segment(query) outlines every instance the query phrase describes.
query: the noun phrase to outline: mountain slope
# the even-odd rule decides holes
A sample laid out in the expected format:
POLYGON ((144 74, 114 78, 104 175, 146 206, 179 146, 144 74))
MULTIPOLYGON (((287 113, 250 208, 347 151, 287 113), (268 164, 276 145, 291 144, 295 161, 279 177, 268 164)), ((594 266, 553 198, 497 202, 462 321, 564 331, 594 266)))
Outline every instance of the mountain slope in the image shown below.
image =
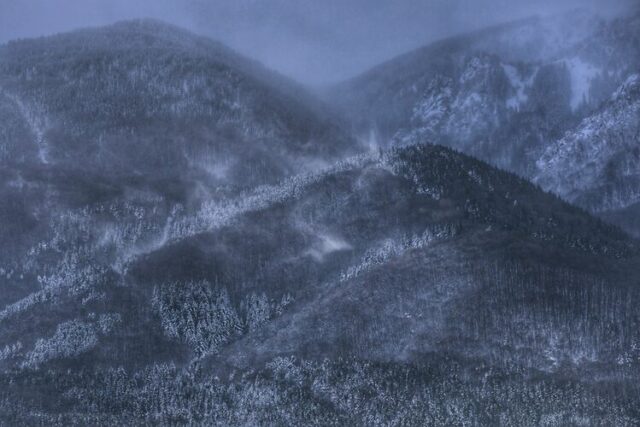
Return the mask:
POLYGON ((538 172, 534 178, 540 185, 585 208, 601 213, 609 211, 613 212, 626 209, 640 201, 640 75, 634 74, 613 95, 611 101, 606 104, 597 112, 583 120, 577 128, 569 132, 559 141, 548 148, 537 162, 538 172))
POLYGON ((356 128, 375 145, 409 145, 426 141, 447 145, 524 176, 532 178, 537 174, 536 162, 545 152, 550 153, 567 132, 578 132, 580 123, 601 109, 625 81, 640 69, 640 14, 631 12, 609 21, 576 11, 562 16, 531 19, 441 41, 394 59, 330 90, 327 97, 352 117, 356 128))
POLYGON ((275 186, 264 186, 230 199, 205 200, 198 209, 185 209, 140 194, 107 202, 99 201, 60 213, 49 234, 18 257, 21 262, 10 274, 39 282, 40 289, 0 311, 1 411, 5 423, 22 423, 39 419, 54 423, 218 423, 226 425, 300 423, 368 424, 401 415, 412 423, 427 422, 454 423, 469 417, 491 423, 501 416, 516 424, 532 413, 559 426, 581 417, 630 426, 638 416, 632 399, 637 372, 638 314, 633 308, 638 300, 638 245, 622 233, 519 178, 443 147, 415 146, 386 153, 358 156, 320 173, 291 178, 275 186), (538 402, 508 400, 504 392, 513 387, 524 395, 543 393, 538 402), (417 409, 411 402, 432 402, 429 409, 417 409))
MULTIPOLYGON (((154 212, 155 224, 127 230, 113 239, 145 238, 167 223, 173 211, 196 211, 204 199, 211 200, 319 167, 349 152, 353 142, 326 108, 293 83, 217 43, 160 22, 145 20, 122 23, 31 40, 19 40, 0 47, 0 199, 0 240, 0 305, 6 306, 42 289, 46 277, 55 276, 60 283, 76 280, 61 272, 41 272, 41 277, 24 272, 23 255, 43 242, 64 240, 66 231, 57 230, 55 226, 78 227, 77 219, 93 215, 95 229, 84 231, 73 244, 85 244, 90 234, 103 232, 108 241, 112 221, 125 221, 147 209, 154 212), (113 211, 82 211, 89 206, 110 206, 113 211)), ((48 252, 59 262, 77 262, 77 254, 70 260, 58 259, 64 245, 48 252)), ((83 276, 76 281, 89 280, 83 276)))
MULTIPOLYGON (((83 30, 45 38, 12 42, 0 49, 0 101, 13 126, 4 132, 21 132, 25 142, 19 152, 12 151, 10 157, 14 162, 24 157, 33 163, 54 164, 66 169, 77 168, 99 173, 104 176, 143 174, 147 176, 166 175, 178 170, 199 174, 221 185, 235 184, 248 185, 276 180, 315 163, 330 161, 350 147, 350 139, 321 105, 294 84, 212 41, 156 21, 131 21, 103 28, 83 30)), ((4 145, 3 151, 8 152, 17 148, 4 145)))

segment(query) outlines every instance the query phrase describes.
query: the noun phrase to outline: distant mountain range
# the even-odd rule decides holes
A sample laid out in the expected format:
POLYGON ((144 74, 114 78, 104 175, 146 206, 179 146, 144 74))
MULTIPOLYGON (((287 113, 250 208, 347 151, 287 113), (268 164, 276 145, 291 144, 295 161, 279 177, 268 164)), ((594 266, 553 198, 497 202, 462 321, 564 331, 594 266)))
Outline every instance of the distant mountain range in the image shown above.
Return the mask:
POLYGON ((591 210, 632 229, 636 199, 638 78, 632 76, 636 17, 606 23, 583 15, 549 19, 533 19, 442 42, 403 57, 340 86, 329 100, 341 106, 337 113, 299 86, 211 41, 156 21, 135 21, 34 40, 19 41, 0 47, 0 347, 0 424, 7 425, 637 425, 640 415, 640 248, 637 240, 587 211, 591 210), (599 67, 585 86, 573 86, 571 64, 582 70, 599 67), (463 151, 519 173, 506 172, 463 151), (582 52, 597 52, 598 62, 582 52))
MULTIPOLYGON (((640 73, 640 13, 608 21, 577 10, 566 15, 525 20, 441 41, 390 61, 350 81, 341 84, 329 91, 329 98, 354 119, 356 128, 364 138, 375 139, 377 144, 409 145, 428 141, 453 147, 529 178, 544 175, 539 181, 546 189, 555 190, 570 183, 550 180, 552 176, 560 177, 564 172, 547 170, 554 164, 543 159, 559 146, 564 146, 572 133, 580 133, 591 115, 614 115, 619 121, 607 124, 609 133, 624 132, 638 126, 639 116, 630 111, 626 115, 602 111, 613 107, 611 99, 632 76, 640 73), (545 165, 546 171, 538 170, 539 165, 545 165)), ((562 192, 558 194, 597 213, 606 210, 616 212, 638 202, 628 178, 623 185, 617 179, 599 183, 611 189, 600 194, 595 186, 588 202, 562 192)), ((612 177, 632 174, 623 164, 610 164, 612 177)), ((640 145, 638 135, 626 136, 625 146, 633 150, 640 145)), ((574 161, 574 168, 588 168, 585 158, 574 161)), ((618 224, 637 234, 640 230, 623 221, 618 224)), ((627 96, 637 97, 635 91, 627 96)))

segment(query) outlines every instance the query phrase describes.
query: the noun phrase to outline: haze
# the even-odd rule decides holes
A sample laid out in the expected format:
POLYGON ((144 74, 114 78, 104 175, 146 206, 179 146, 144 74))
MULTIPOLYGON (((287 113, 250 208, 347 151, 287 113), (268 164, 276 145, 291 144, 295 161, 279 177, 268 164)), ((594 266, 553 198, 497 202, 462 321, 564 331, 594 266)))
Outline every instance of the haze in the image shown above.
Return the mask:
POLYGON ((61 32, 81 27, 102 25, 125 19, 148 17, 164 20, 212 37, 282 73, 310 85, 320 85, 348 78, 382 61, 436 39, 498 23, 538 14, 554 14, 577 8, 588 8, 604 14, 615 14, 625 9, 631 2, 622 0, 327 0, 116 0, 0 0, 0 42, 61 32))

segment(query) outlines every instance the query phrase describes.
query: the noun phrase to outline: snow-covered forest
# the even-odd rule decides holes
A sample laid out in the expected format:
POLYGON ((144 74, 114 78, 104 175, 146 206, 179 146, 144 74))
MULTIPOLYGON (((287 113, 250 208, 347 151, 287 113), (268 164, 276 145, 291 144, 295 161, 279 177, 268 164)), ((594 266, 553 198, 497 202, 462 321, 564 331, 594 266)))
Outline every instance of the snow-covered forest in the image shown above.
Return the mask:
POLYGON ((640 244, 637 240, 640 196, 640 16, 636 11, 612 19, 577 12, 518 21, 447 39, 401 56, 346 82, 320 90, 308 89, 206 37, 154 20, 138 20, 0 44, 0 425, 233 425, 634 426, 640 421, 640 244))

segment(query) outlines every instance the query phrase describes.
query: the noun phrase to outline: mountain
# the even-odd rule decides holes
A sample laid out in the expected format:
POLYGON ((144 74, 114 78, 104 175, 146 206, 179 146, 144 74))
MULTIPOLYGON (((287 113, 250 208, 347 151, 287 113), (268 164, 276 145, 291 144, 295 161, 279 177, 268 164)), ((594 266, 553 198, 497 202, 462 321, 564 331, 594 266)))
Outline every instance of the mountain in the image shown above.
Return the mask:
MULTIPOLYGON (((640 14, 631 12, 612 20, 605 20, 584 12, 575 11, 561 16, 538 17, 440 41, 392 60, 329 90, 326 97, 352 118, 356 130, 372 145, 409 145, 426 141, 450 146, 523 176, 533 179, 538 173, 537 162, 554 150, 568 132, 578 133, 582 122, 600 111, 624 82, 640 70, 640 14)), ((546 188, 565 185, 560 181, 546 188)), ((631 198, 622 204, 632 204, 631 198)))
MULTIPOLYGON (((71 280, 64 263, 59 272, 42 272, 41 276, 29 274, 23 256, 28 250, 40 251, 38 244, 67 239, 67 230, 54 228, 60 223, 72 228, 80 225, 73 220, 92 214, 97 230, 104 230, 106 244, 111 223, 152 210, 157 221, 167 221, 174 210, 197 211, 204 199, 214 200, 266 183, 274 183, 290 175, 316 169, 349 153, 353 141, 326 107, 295 84, 215 42, 161 22, 141 20, 36 39, 11 42, 0 47, 0 238, 0 306, 6 306, 44 288, 49 275, 62 284, 71 280), (109 206, 112 212, 82 211, 97 206, 109 206)), ((149 222, 136 229, 120 230, 123 238, 143 238, 156 231, 149 222)), ((85 230, 74 244, 83 245, 95 230, 85 230)), ((58 247, 51 256, 55 258, 63 250, 58 247)))
MULTIPOLYGON (((566 199, 587 209, 604 214, 625 210, 640 202, 640 75, 634 74, 615 92, 610 101, 606 103, 595 113, 586 118, 573 130, 567 132, 563 138, 548 148, 537 162, 538 172, 534 179, 542 186, 553 191, 566 199)), ((636 228, 636 233, 640 232, 640 228, 636 228)))
POLYGON ((321 172, 300 175, 221 199, 204 199, 196 209, 138 192, 58 211, 33 246, 15 254, 16 264, 3 267, 3 277, 34 286, 34 292, 5 306, 0 313, 0 420, 7 424, 219 424, 223 425, 290 424, 457 424, 470 419, 491 423, 570 425, 582 420, 628 426, 637 422, 639 317, 635 308, 640 300, 637 243, 621 232, 518 177, 444 147, 419 145, 348 158, 321 172))
POLYGON ((334 160, 352 145, 351 140, 324 106, 295 84, 215 42, 161 22, 142 20, 119 23, 105 28, 83 30, 44 38, 11 42, 0 49, 0 107, 4 125, 0 161, 6 164, 56 165, 57 169, 79 169, 79 173, 121 178, 141 176, 175 180, 179 170, 181 179, 207 180, 218 185, 252 185, 276 181, 288 175, 334 160))
MULTIPOLYGON (((408 145, 349 156, 358 147, 329 109, 292 83, 208 40, 155 21, 136 21, 39 39, 13 42, 0 49, 0 425, 460 425, 472 421, 481 425, 637 425, 640 419, 640 313, 640 247, 629 235, 520 177, 449 148, 416 141, 408 145)), ((606 105, 588 111, 590 116, 631 114, 635 83, 631 79, 606 105)))

